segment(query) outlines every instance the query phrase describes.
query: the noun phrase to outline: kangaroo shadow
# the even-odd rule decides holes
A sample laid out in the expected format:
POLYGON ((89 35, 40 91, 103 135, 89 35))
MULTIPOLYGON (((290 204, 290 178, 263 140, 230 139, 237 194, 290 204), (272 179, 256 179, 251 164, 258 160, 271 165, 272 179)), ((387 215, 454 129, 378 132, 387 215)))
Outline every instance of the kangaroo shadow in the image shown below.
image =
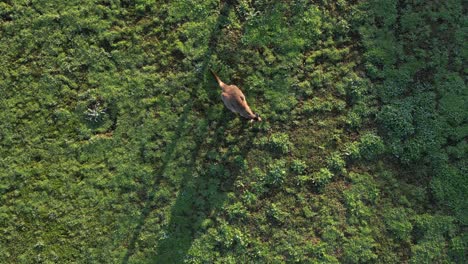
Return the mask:
POLYGON ((206 227, 206 220, 211 220, 222 206, 226 200, 228 192, 233 191, 235 181, 243 169, 239 162, 239 157, 244 158, 250 150, 255 133, 250 131, 247 123, 243 119, 244 125, 233 129, 226 129, 227 123, 233 118, 231 113, 223 114, 223 119, 212 128, 216 134, 210 139, 210 143, 203 144, 195 154, 193 165, 199 164, 202 166, 190 174, 185 175, 176 201, 171 210, 170 221, 167 227, 165 238, 159 241, 155 255, 150 258, 152 263, 182 263, 195 239, 201 235, 206 227), (240 135, 245 135, 233 140, 228 140, 225 135, 229 133, 240 135))

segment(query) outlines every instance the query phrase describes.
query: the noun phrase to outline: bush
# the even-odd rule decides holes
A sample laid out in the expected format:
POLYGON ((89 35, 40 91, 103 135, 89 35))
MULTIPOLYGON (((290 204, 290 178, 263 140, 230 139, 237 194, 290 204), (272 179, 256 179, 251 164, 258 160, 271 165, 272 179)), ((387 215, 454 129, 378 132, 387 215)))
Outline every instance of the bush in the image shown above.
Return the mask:
POLYGON ((287 172, 285 162, 280 160, 281 161, 277 161, 269 167, 271 168, 270 169, 265 179, 267 184, 275 186, 278 186, 284 183, 287 172))
POLYGON ((354 142, 350 142, 345 144, 345 155, 350 157, 352 159, 356 159, 354 160, 361 158, 361 155, 359 146, 359 142, 355 141, 354 142))
POLYGON ((384 221, 386 225, 387 230, 397 239, 404 241, 409 242, 411 236, 411 232, 413 227, 407 214, 405 208, 391 208, 384 211, 384 221))
POLYGON ((352 110, 347 113, 346 121, 347 125, 349 125, 350 128, 357 129, 361 127, 362 123, 362 118, 360 114, 355 111, 352 111, 355 109, 352 110))
POLYGON ((238 219, 242 220, 246 218, 248 216, 248 212, 247 210, 242 203, 238 202, 235 203, 227 207, 226 210, 230 220, 234 220, 238 219))
POLYGON ((363 228, 363 230, 357 235, 350 238, 346 238, 343 247, 344 254, 343 255, 343 259, 345 263, 368 263, 374 261, 378 257, 374 251, 377 244, 373 238, 371 232, 369 228, 363 228))
POLYGON ((331 154, 331 155, 327 160, 327 164, 329 169, 335 172, 342 173, 343 173, 347 170, 345 170, 346 163, 338 152, 335 152, 331 154))
POLYGON ((451 257, 454 261, 456 263, 467 263, 466 248, 467 250, 468 244, 468 235, 464 234, 460 235, 462 236, 458 236, 451 239, 450 244, 450 249, 449 253, 451 257))
POLYGON ((332 172, 331 172, 326 168, 322 168, 317 172, 313 173, 312 177, 312 181, 317 185, 324 185, 330 181, 333 177, 334 176, 332 172))
POLYGON ((424 263, 449 263, 445 250, 445 241, 441 238, 434 240, 430 240, 424 241, 415 245, 411 247, 411 257, 409 263, 415 264, 424 263))
POLYGON ((379 196, 379 190, 376 184, 371 175, 364 173, 363 174, 351 172, 349 176, 351 183, 350 187, 343 191, 344 200, 349 214, 349 218, 347 222, 357 224, 367 223, 375 212, 370 205, 375 205, 379 196))
POLYGON ((385 149, 384 143, 380 137, 372 133, 367 133, 362 136, 361 136, 359 144, 359 153, 364 159, 371 160, 375 158, 377 156, 383 153, 385 149))
POLYGON ((304 173, 307 168, 307 164, 304 161, 295 159, 295 161, 294 159, 291 165, 291 171, 299 175, 304 173))
POLYGON ((265 138, 265 137, 259 140, 259 144, 269 150, 276 153, 281 154, 286 154, 290 152, 292 144, 289 140, 289 135, 285 133, 275 133, 270 136, 270 138, 265 138))
POLYGON ((275 223, 279 224, 284 223, 289 214, 281 209, 278 205, 273 203, 268 210, 267 214, 275 223))
POLYGON ((459 221, 464 224, 468 224, 468 213, 466 199, 468 199, 468 180, 466 176, 466 171, 460 170, 457 167, 450 164, 445 164, 446 161, 440 161, 435 164, 436 168, 434 168, 435 177, 431 181, 430 185, 434 195, 439 201, 443 202, 451 208, 458 217, 459 221))
POLYGON ((382 125, 383 130, 386 134, 390 141, 399 141, 406 138, 414 133, 415 129, 413 125, 413 117, 411 113, 412 107, 409 101, 404 102, 406 103, 402 103, 385 105, 381 110, 377 117, 378 122, 382 125))
POLYGON ((412 255, 409 263, 440 263, 449 261, 447 253, 448 249, 446 239, 454 237, 458 233, 457 227, 454 223, 454 218, 449 216, 424 214, 422 215, 418 215, 414 217, 414 239, 416 240, 415 245, 411 247, 412 255))
POLYGON ((350 80, 347 84, 346 88, 346 92, 348 103, 349 105, 353 105, 362 100, 365 94, 367 93, 368 89, 369 83, 368 83, 361 79, 356 79, 354 80, 350 80))

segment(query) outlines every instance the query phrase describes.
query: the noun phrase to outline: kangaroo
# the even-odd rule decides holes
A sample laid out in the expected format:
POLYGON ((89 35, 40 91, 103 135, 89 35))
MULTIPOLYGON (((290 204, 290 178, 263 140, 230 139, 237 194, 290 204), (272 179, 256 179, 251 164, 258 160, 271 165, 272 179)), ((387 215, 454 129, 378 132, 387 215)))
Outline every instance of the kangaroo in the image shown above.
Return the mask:
POLYGON ((211 68, 210 70, 212 74, 218 83, 222 90, 221 97, 226 107, 234 113, 238 113, 245 118, 250 119, 251 122, 256 121, 261 121, 260 116, 252 111, 247 103, 246 99, 240 88, 235 85, 228 85, 221 81, 221 80, 211 68))

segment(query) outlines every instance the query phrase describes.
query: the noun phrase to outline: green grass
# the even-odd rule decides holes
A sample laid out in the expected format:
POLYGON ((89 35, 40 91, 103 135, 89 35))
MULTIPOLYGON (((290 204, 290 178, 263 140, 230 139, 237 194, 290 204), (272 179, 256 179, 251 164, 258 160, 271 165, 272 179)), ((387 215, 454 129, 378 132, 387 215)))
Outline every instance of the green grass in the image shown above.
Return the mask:
MULTIPOLYGON (((452 74, 439 73, 431 87, 442 89, 437 96, 415 96, 427 86, 413 89, 408 80, 418 80, 422 75, 411 68, 423 64, 420 60, 408 60, 402 65, 392 54, 402 54, 396 41, 409 50, 423 38, 411 39, 412 31, 436 42, 430 51, 443 46, 443 37, 428 36, 408 26, 404 40, 395 40, 395 23, 410 24, 413 15, 420 11, 418 4, 391 3, 383 10, 372 1, 364 3, 337 1, 102 1, 87 0, 58 3, 13 1, 0 4, 0 93, 0 249, 0 261, 7 263, 332 263, 464 262, 467 241, 464 227, 461 173, 466 155, 463 134, 466 111, 454 109, 451 103, 462 104, 463 87, 458 56, 450 65, 445 65, 442 55, 437 68, 449 68, 452 74), (209 72, 210 67, 226 82, 240 85, 252 109, 260 114, 264 122, 252 124, 227 110, 220 99, 220 91, 209 72), (444 146, 437 122, 424 122, 435 117, 446 121, 455 129, 444 146), (425 117, 424 109, 440 99, 440 112, 425 117), (434 139, 438 144, 421 144, 434 139)), ((436 15, 453 14, 456 21, 461 15, 458 1, 452 1, 436 15)), ((462 42, 456 42, 450 50, 455 53, 462 42)))

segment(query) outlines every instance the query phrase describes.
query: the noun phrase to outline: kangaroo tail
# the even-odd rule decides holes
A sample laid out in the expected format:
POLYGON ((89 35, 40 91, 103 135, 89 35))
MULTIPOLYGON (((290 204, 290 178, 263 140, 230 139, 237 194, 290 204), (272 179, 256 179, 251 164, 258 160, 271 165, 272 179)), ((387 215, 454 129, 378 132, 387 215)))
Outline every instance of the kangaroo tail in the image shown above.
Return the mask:
POLYGON ((210 71, 220 86, 222 86, 223 82, 221 80, 211 68, 210 71))

